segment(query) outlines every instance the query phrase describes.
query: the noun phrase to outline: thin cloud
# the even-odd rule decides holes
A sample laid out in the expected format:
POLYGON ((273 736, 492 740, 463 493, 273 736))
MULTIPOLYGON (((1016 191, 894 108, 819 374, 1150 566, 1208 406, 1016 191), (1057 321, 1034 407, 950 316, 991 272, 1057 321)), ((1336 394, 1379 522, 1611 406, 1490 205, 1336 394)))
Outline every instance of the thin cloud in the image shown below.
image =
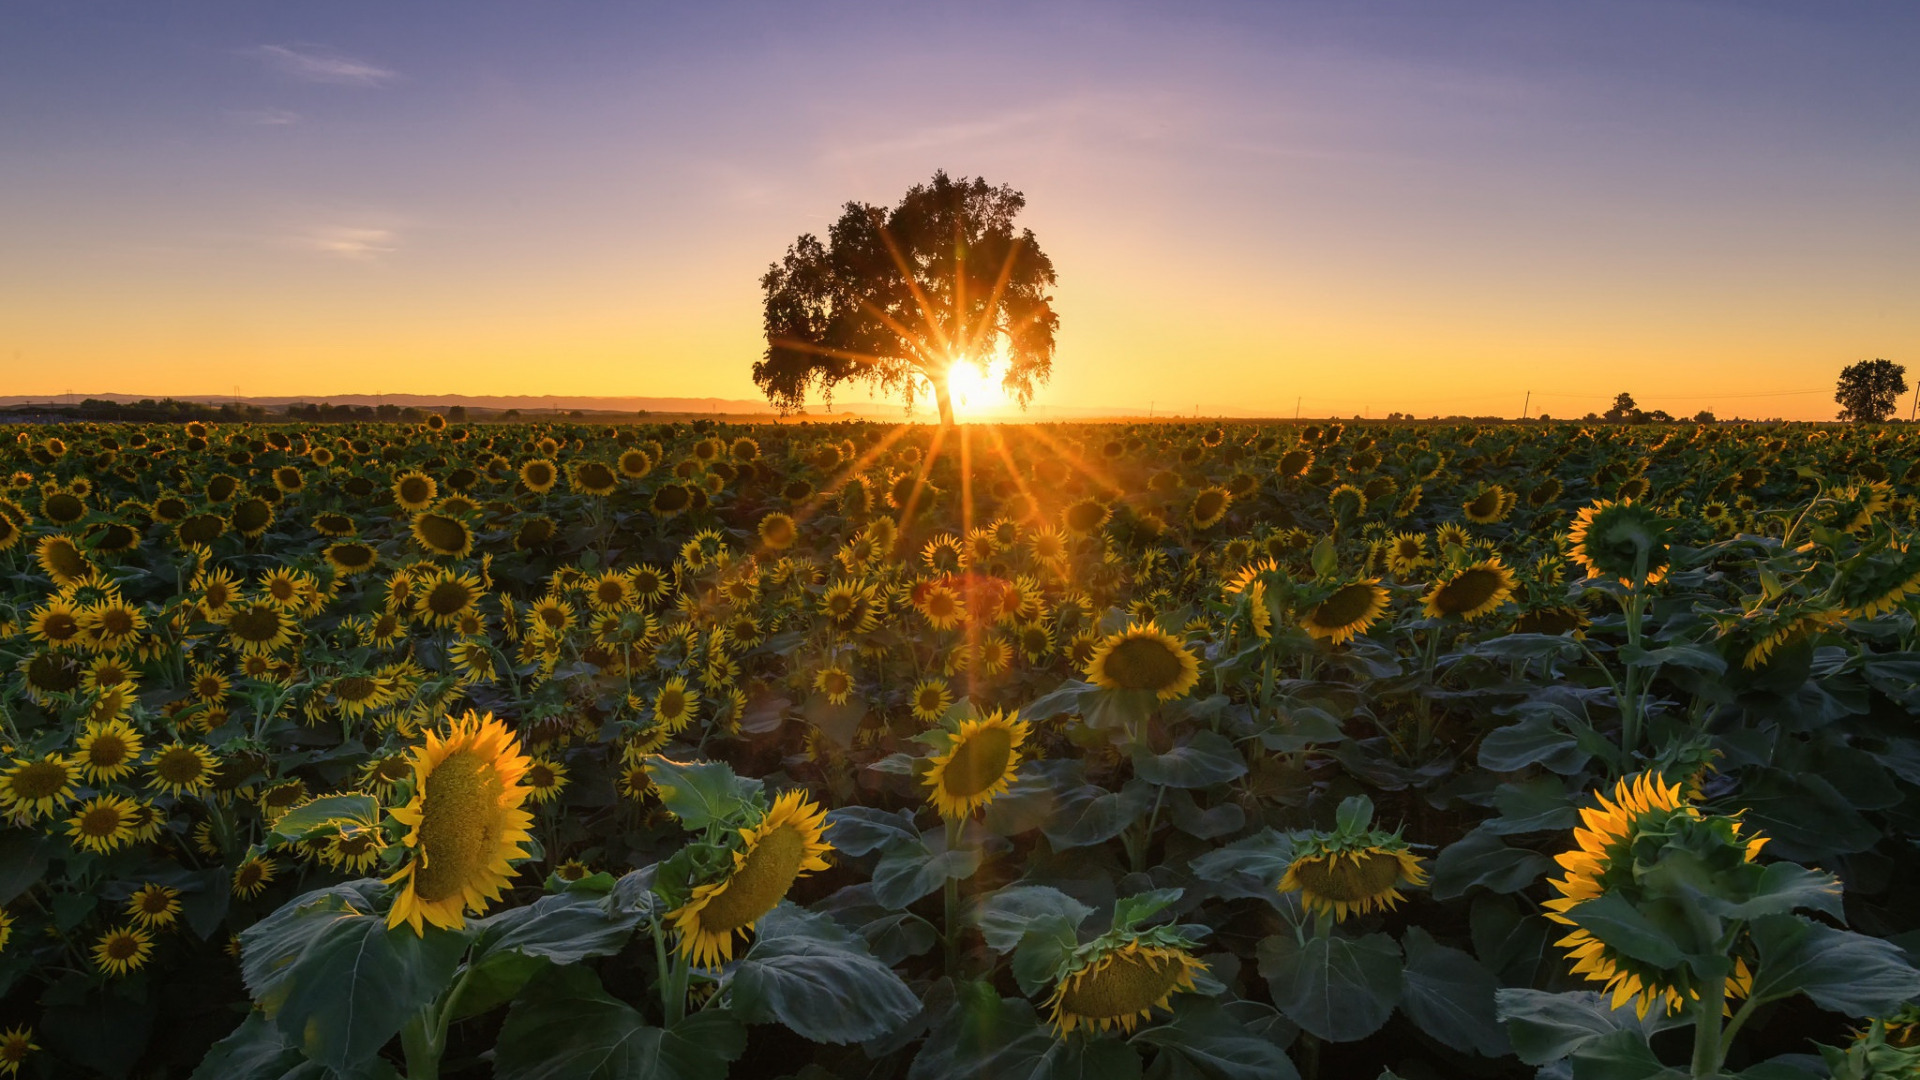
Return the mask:
POLYGON ((227 114, 230 121, 237 124, 252 126, 284 126, 298 123, 302 117, 293 111, 277 108, 248 110, 229 110, 227 114))
POLYGON ((360 261, 370 261, 397 250, 397 235, 392 229, 360 226, 323 226, 294 237, 295 245, 304 249, 339 258, 360 261))
POLYGON ((381 86, 398 78, 397 72, 313 46, 260 45, 249 52, 285 75, 302 81, 370 87, 381 86))

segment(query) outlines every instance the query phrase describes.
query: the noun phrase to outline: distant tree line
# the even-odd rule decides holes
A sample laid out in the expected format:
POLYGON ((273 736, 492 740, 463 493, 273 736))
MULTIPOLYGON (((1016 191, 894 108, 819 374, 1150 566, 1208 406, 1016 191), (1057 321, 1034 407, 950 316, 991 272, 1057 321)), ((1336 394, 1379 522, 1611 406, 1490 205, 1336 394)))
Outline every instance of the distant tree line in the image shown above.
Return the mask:
POLYGON ((88 398, 77 404, 28 404, 0 407, 0 416, 15 415, 57 416, 65 419, 122 422, 253 421, 271 420, 272 414, 263 407, 229 402, 219 405, 182 401, 169 398, 126 403, 88 398))

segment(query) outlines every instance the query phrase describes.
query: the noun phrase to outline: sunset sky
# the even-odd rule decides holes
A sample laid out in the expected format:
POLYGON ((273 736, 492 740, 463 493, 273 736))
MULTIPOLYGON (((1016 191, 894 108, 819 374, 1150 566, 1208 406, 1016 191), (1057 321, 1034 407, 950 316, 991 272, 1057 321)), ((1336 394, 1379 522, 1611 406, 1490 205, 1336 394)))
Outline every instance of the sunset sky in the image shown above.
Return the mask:
POLYGON ((1350 3, 434 3, 9 0, 0 12, 0 394, 579 394, 756 397, 748 370, 761 351, 758 277, 800 232, 822 230, 847 199, 889 203, 939 168, 1023 190, 1024 217, 1058 267, 1059 352, 1038 406, 1276 415, 1503 414, 1601 411, 1617 390, 1674 413, 1831 418, 1837 369, 1877 355, 1920 368, 1920 5, 1903 3, 1350 3))

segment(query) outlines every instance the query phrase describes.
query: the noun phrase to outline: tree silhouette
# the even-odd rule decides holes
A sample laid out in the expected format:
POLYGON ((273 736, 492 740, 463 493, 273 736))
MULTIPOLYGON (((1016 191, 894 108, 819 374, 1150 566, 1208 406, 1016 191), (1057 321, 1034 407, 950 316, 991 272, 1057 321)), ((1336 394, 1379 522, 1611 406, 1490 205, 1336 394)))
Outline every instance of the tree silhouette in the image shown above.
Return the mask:
POLYGON ((782 413, 802 409, 809 387, 817 387, 828 402, 837 383, 854 380, 903 394, 910 408, 917 394, 932 389, 943 426, 954 423, 949 380, 956 365, 969 364, 982 372, 1001 355, 1008 362, 1001 386, 1025 408, 1037 383, 1049 378, 1058 320, 1046 290, 1056 282, 1054 267, 1029 230, 1014 228, 1013 219, 1026 203, 1021 193, 977 178, 952 180, 943 171, 910 189, 894 209, 849 201, 824 242, 804 233, 763 276, 766 351, 753 368, 754 381, 782 413))
POLYGON ((1870 361, 1861 361, 1845 367, 1839 375, 1835 399, 1842 407, 1838 416, 1840 421, 1879 422, 1888 419, 1896 409, 1896 399, 1907 391, 1904 366, 1877 358, 1870 361))
POLYGON ((1638 411, 1636 402, 1630 393, 1622 392, 1617 395, 1611 407, 1604 415, 1608 420, 1617 420, 1630 417, 1638 411))

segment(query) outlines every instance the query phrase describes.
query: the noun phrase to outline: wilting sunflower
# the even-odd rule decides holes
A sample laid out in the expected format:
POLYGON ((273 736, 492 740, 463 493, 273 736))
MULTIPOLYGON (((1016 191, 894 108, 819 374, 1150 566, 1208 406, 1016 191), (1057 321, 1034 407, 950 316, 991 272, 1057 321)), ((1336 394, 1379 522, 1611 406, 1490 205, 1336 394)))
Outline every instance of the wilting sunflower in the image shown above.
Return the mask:
POLYGON ((1187 943, 1167 932, 1172 928, 1156 928, 1143 935, 1115 932, 1079 949, 1067 962, 1050 1000, 1053 1028, 1063 1037, 1080 1028, 1098 1034, 1117 1027, 1128 1034, 1155 1009, 1167 1009, 1173 993, 1196 990, 1195 976, 1207 973, 1206 965, 1191 955, 1187 943))
POLYGON ((1639 570, 1641 554, 1644 550, 1645 583, 1652 584, 1662 579, 1668 570, 1669 552, 1665 537, 1668 524, 1650 509, 1629 499, 1601 501, 1580 510, 1567 536, 1569 555, 1592 577, 1611 577, 1631 587, 1639 570))
POLYGON ((1108 636, 1098 644, 1083 670, 1088 680, 1106 689, 1151 690, 1163 701, 1176 699, 1188 693, 1198 680, 1199 672, 1198 660, 1180 640, 1150 624, 1132 623, 1124 630, 1108 636))
POLYGON ((954 702, 947 680, 939 678, 927 678, 919 681, 912 690, 910 696, 912 715, 926 724, 937 722, 954 702))
POLYGON ((1398 890, 1405 886, 1424 886, 1429 879, 1399 832, 1389 833, 1371 827, 1372 804, 1361 796, 1344 802, 1336 828, 1330 832, 1294 833, 1294 856, 1277 888, 1282 893, 1299 891, 1304 907, 1342 922, 1349 915, 1390 909, 1405 898, 1398 890))
POLYGON ((144 928, 133 926, 111 928, 97 939, 91 951, 95 965, 102 971, 111 975, 122 976, 145 965, 152 951, 151 935, 144 928))
POLYGON ((1300 625, 1309 635, 1339 645, 1364 632, 1385 613, 1389 594, 1376 578, 1368 578, 1339 588, 1301 617, 1300 625))
POLYGON ((447 929, 461 929, 465 910, 481 911, 509 882, 513 860, 525 857, 531 817, 521 806, 530 793, 521 781, 530 764, 512 732, 490 715, 470 712, 452 722, 446 737, 428 731, 424 744, 410 751, 414 780, 413 799, 405 806, 392 809, 393 817, 411 829, 403 841, 414 856, 386 881, 403 885, 386 920, 390 928, 406 923, 423 936, 423 921, 447 929))
POLYGON ((148 787, 176 795, 196 795, 211 790, 219 764, 218 758, 207 748, 197 744, 176 743, 159 750, 149 762, 148 787))
POLYGON ((0 805, 9 815, 26 817, 30 819, 50 816, 75 797, 75 784, 80 778, 80 768, 76 763, 56 753, 49 753, 39 760, 15 759, 13 765, 0 774, 0 805))
POLYGON ((1503 565, 1496 554, 1447 575, 1433 585, 1425 598, 1425 615, 1430 618, 1457 616, 1465 620, 1476 619, 1497 609, 1512 595, 1517 582, 1510 570, 1503 565))
POLYGON ((1021 760, 1020 748, 1029 733, 1029 725, 1014 714, 997 710, 985 716, 963 719, 949 737, 945 750, 928 758, 929 769, 921 782, 929 788, 928 800, 944 818, 957 819, 968 817, 1008 789, 1021 760))
POLYGON ((395 502, 404 510, 410 513, 425 510, 433 504, 438 492, 438 485, 433 478, 418 470, 409 470, 396 478, 391 489, 395 502))
MULTIPOLYGON (((1671 1013, 1699 997, 1685 968, 1670 971, 1621 953, 1578 926, 1568 913, 1586 902, 1616 890, 1637 891, 1639 870, 1636 848, 1643 838, 1666 839, 1687 836, 1724 849, 1734 862, 1750 862, 1766 842, 1765 837, 1740 838, 1741 824, 1732 817, 1705 818, 1689 802, 1680 784, 1666 784, 1659 775, 1649 772, 1618 780, 1611 796, 1595 793, 1597 807, 1580 810, 1584 827, 1573 830, 1576 848, 1555 858, 1568 873, 1551 883, 1560 896, 1545 902, 1548 919, 1575 929, 1555 944, 1567 949, 1575 973, 1602 985, 1615 1009, 1633 998, 1638 1016, 1644 1018, 1657 1000, 1671 1013)), ((1726 989, 1729 996, 1744 996, 1752 980, 1744 958, 1738 956, 1726 989)))
POLYGON ((124 909, 126 915, 144 927, 161 928, 173 925, 181 909, 178 890, 170 886, 150 882, 133 891, 124 909))
POLYGON ((827 869, 824 856, 832 847, 823 839, 826 812, 796 790, 779 795, 757 825, 739 830, 740 847, 732 853, 732 864, 724 879, 695 886, 688 901, 666 917, 680 936, 680 949, 697 967, 712 968, 732 959, 735 937, 744 935, 784 897, 796 878, 808 872, 827 869))
POLYGON ((459 517, 437 512, 422 512, 414 515, 410 530, 416 542, 425 550, 439 556, 456 558, 466 556, 473 548, 473 533, 459 517))
POLYGON ((132 841, 136 803, 125 796, 106 794, 89 799, 78 807, 74 816, 67 820, 69 838, 76 846, 101 854, 108 854, 132 841))

